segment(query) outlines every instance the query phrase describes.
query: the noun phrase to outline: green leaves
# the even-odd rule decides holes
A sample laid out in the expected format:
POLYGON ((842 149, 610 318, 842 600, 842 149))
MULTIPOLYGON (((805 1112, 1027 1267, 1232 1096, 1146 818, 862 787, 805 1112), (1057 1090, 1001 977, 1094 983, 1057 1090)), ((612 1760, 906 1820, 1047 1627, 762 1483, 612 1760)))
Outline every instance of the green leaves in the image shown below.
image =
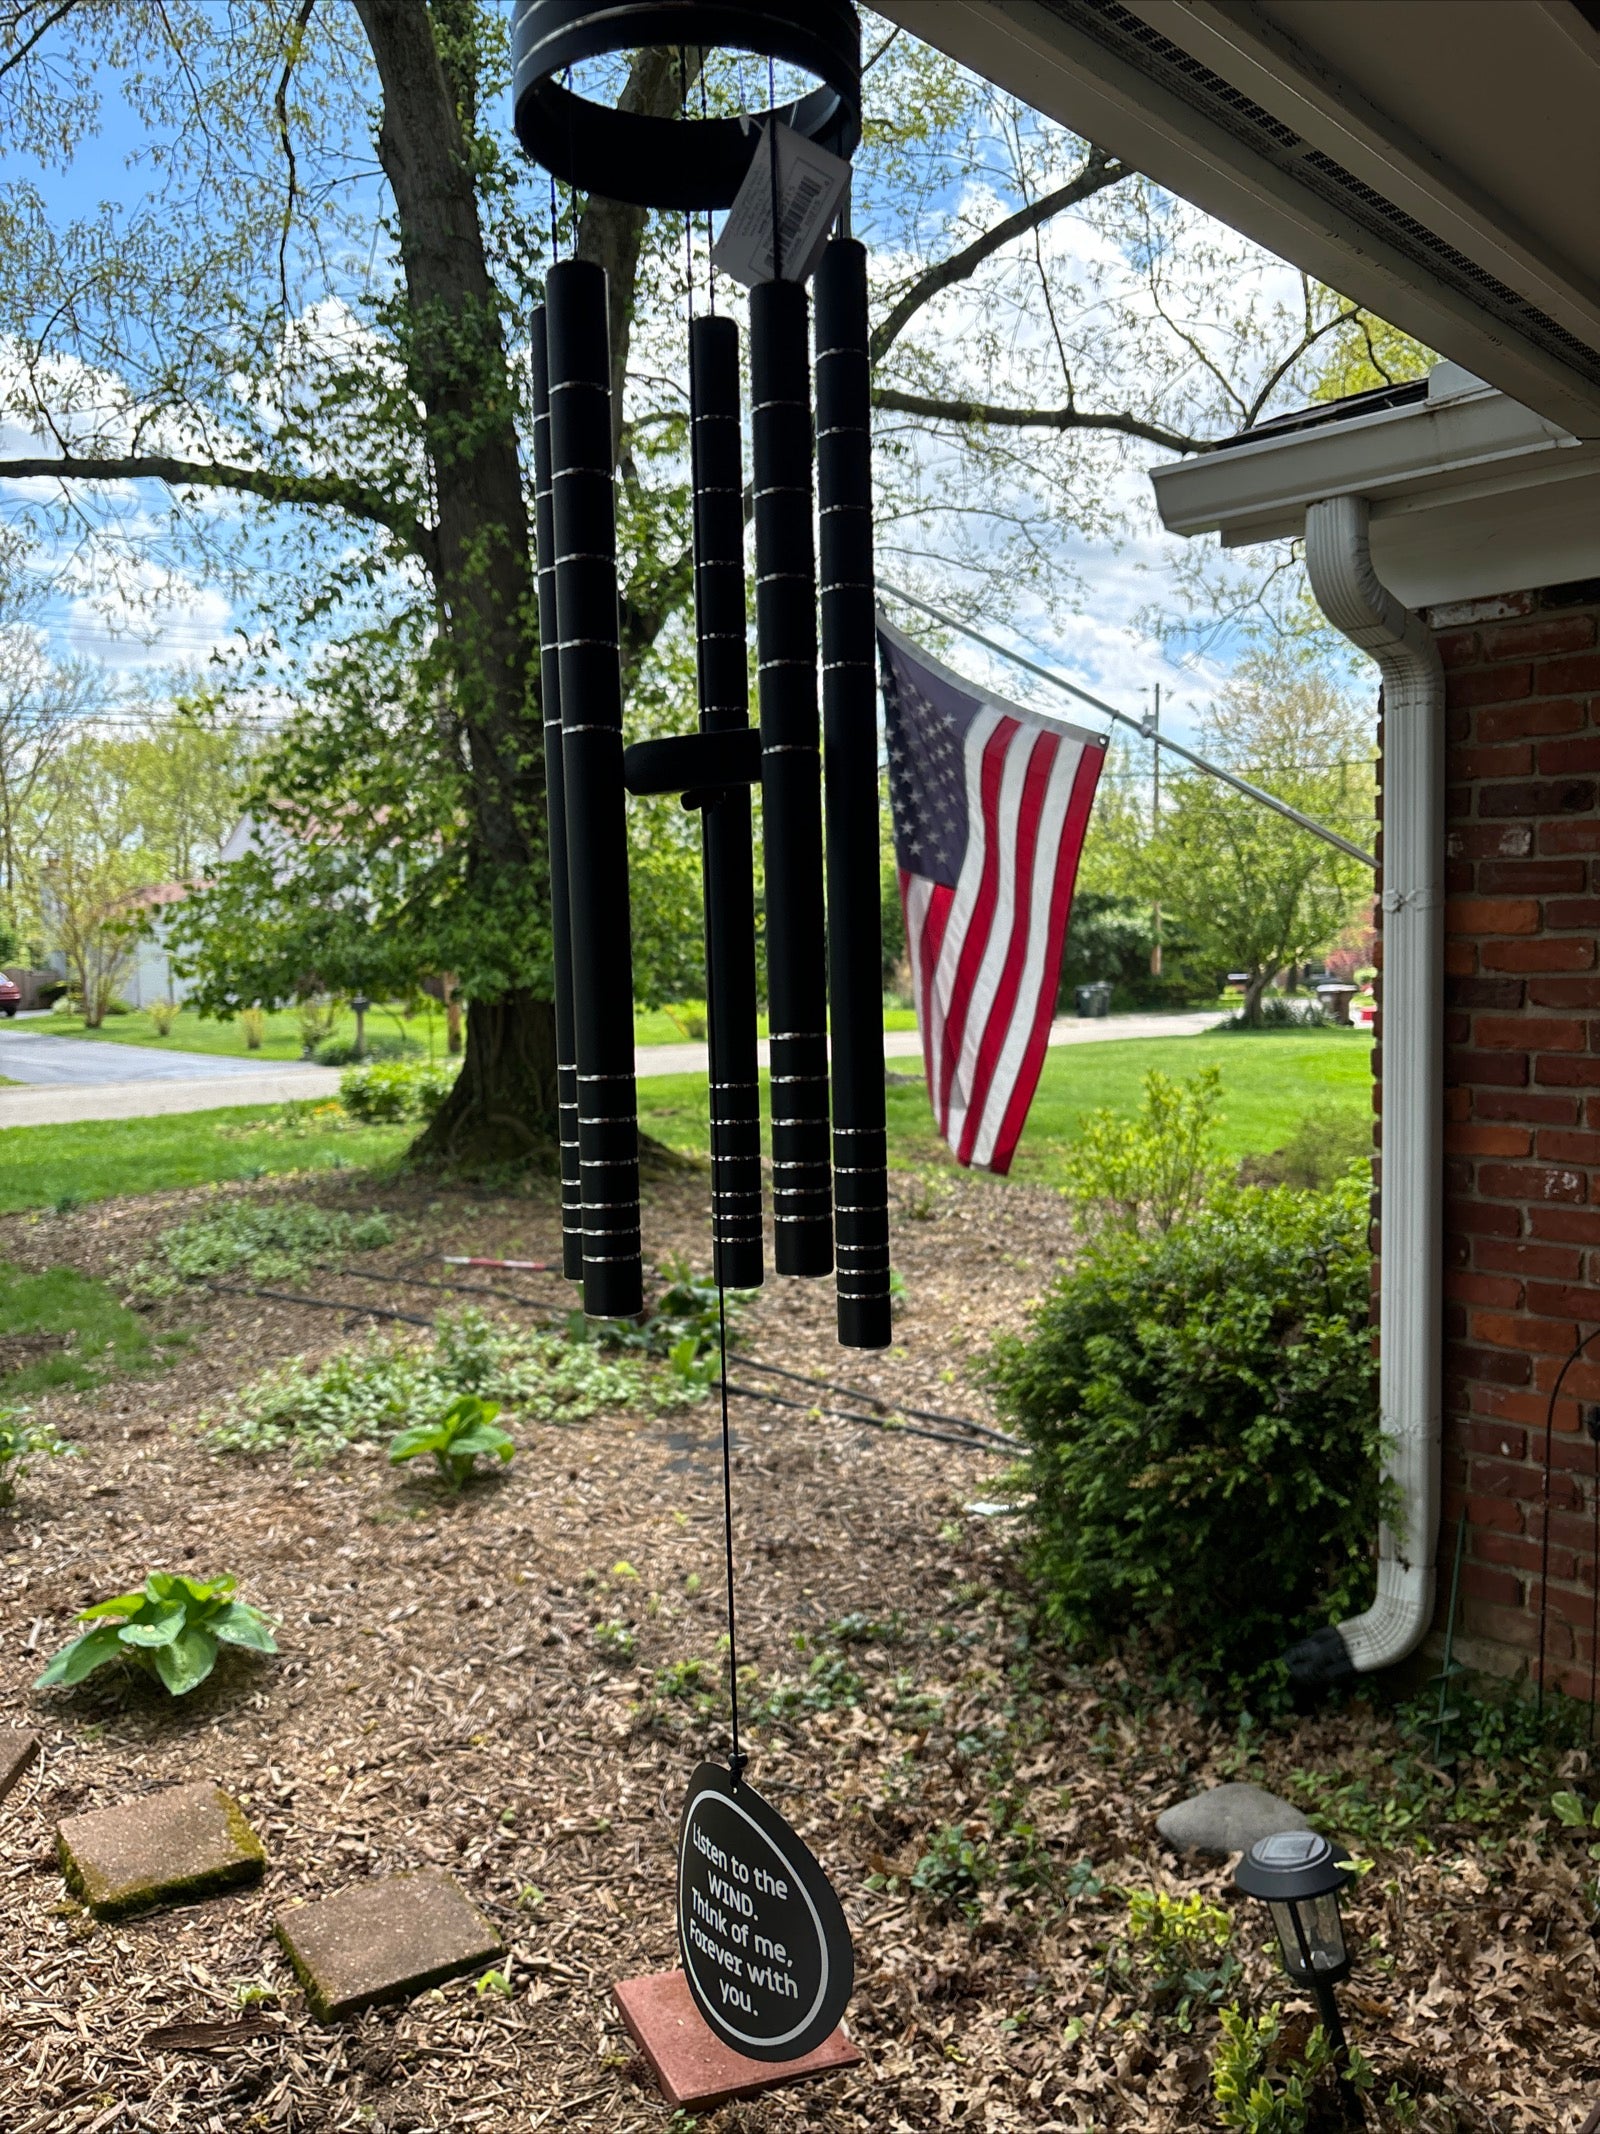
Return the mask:
POLYGON ((74 1454, 77 1448, 62 1439, 47 1425, 30 1421, 26 1410, 20 1407, 0 1406, 0 1510, 15 1503, 16 1486, 24 1478, 34 1460, 74 1454))
POLYGON ((394 1438, 389 1451, 390 1464, 400 1465, 426 1453, 432 1455, 445 1482, 459 1490, 471 1478, 477 1458, 496 1458, 508 1464, 516 1453, 513 1439, 495 1423, 500 1405, 470 1393, 459 1396, 436 1421, 404 1429, 394 1438))
POLYGON ((141 1589, 108 1599, 82 1611, 77 1620, 96 1625, 53 1656, 35 1687, 71 1687, 112 1660, 130 1660, 154 1676, 174 1697, 188 1694, 211 1674, 221 1641, 269 1655, 278 1651, 267 1617, 232 1597, 237 1582, 229 1575, 208 1583, 179 1574, 151 1573, 141 1589))
POLYGON ((1356 1612, 1371 1592, 1371 1542, 1380 1511, 1379 1432, 1368 1310, 1367 1191, 1349 1179, 1323 1195, 1222 1187, 1194 1217, 1150 1238, 1109 1229, 1045 1297, 1025 1338, 998 1343, 989 1370, 1002 1412, 1031 1446, 1031 1554, 1044 1612, 1067 1637, 1092 1644, 1138 1630, 1181 1676, 1242 1700, 1275 1693, 1284 1646, 1316 1625, 1356 1612))

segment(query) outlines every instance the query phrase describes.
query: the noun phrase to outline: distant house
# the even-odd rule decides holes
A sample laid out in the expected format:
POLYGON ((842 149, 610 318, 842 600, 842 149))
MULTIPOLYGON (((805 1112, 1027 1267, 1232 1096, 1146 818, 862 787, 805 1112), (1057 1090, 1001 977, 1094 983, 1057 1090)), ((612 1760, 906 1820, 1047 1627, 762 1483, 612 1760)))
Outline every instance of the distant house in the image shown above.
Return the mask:
POLYGON ((172 881, 136 891, 123 900, 123 909, 146 914, 146 922, 136 941, 133 964, 119 992, 135 1010, 148 1007, 152 1002, 166 1000, 180 1003, 188 997, 189 984, 173 970, 167 939, 169 909, 185 901, 195 886, 192 882, 172 881))

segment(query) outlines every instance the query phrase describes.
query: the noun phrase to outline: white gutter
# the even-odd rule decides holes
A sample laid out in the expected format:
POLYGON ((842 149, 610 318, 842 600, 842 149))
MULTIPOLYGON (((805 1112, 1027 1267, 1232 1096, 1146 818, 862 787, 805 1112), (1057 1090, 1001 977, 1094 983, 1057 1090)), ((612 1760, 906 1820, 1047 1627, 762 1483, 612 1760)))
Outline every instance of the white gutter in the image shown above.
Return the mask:
POLYGON ((1312 504, 1305 514, 1306 561, 1313 589, 1327 619, 1380 666, 1384 690, 1383 937, 1383 1134, 1380 1194, 1379 1394, 1385 1473, 1399 1497, 1401 1525, 1380 1527, 1377 1596, 1369 1611, 1296 1645, 1287 1656, 1292 1678, 1308 1686, 1392 1666, 1416 1648, 1432 1624, 1440 1508, 1443 1028, 1443 671, 1432 631, 1379 581, 1370 561, 1367 500, 1343 494, 1312 504))

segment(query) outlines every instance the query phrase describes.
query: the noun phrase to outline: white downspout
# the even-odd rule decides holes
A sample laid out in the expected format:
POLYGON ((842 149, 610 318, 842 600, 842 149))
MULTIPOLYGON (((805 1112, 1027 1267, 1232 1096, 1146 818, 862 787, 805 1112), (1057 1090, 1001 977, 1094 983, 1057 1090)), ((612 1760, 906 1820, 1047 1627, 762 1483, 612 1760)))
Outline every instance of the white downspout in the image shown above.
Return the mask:
POLYGON ((1384 690, 1382 1150, 1380 1180, 1379 1398, 1387 1474, 1400 1500, 1402 1529, 1380 1526, 1377 1596, 1368 1612, 1306 1640, 1287 1655, 1292 1677, 1308 1686, 1388 1667, 1409 1655, 1430 1629, 1434 1610, 1441 1462, 1442 1113, 1443 1109, 1443 670, 1431 629, 1379 582, 1370 560, 1367 500, 1344 495, 1313 504, 1306 513, 1306 557, 1312 587, 1326 618, 1380 667, 1384 690))

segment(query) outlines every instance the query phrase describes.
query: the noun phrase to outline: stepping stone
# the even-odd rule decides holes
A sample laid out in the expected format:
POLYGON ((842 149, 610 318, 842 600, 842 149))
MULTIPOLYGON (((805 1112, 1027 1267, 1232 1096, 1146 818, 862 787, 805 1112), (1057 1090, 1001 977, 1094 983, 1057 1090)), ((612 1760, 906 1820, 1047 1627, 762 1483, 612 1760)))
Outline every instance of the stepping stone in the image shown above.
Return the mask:
POLYGON ((1164 1811, 1157 1819, 1158 1832, 1175 1850, 1225 1855, 1244 1852, 1259 1839, 1284 1832, 1309 1830, 1312 1826, 1299 1809, 1254 1783, 1234 1782, 1212 1787, 1164 1811))
POLYGON ((212 1782, 202 1781, 168 1788, 135 1801, 65 1819, 57 1827, 58 1852, 68 1888, 98 1919, 111 1920, 172 1904, 192 1901, 260 1880, 266 1851, 235 1801, 212 1782))
POLYGON ((4 1801, 41 1752, 41 1739, 35 1732, 10 1729, 0 1730, 0 1802, 4 1801))
POLYGON ((713 2035, 694 2005, 682 1969, 615 1983, 611 1993, 624 2023, 649 2066, 669 2107, 698 2113, 781 2086, 856 2066, 864 2057, 840 2028, 816 2050, 800 2059, 781 2063, 755 2061, 734 2051, 713 2035))
POLYGON ((318 2020, 331 2023, 381 2003, 398 2001, 492 1962, 505 1953, 501 1939, 452 1878, 441 1871, 431 1869, 361 1882, 325 1899, 295 1907, 275 1919, 275 1930, 318 2020))

